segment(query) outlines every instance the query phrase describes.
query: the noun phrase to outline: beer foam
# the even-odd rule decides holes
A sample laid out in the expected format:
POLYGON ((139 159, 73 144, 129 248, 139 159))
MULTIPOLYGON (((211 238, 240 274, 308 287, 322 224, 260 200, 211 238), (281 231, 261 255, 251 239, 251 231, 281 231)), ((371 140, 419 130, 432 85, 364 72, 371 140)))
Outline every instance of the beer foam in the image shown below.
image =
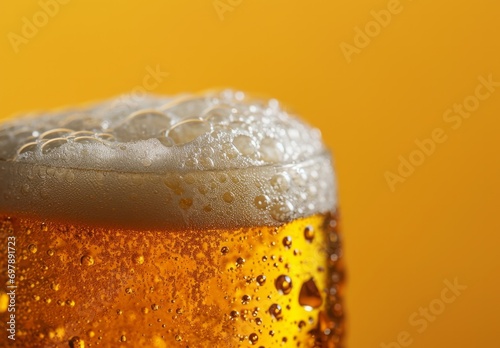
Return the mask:
POLYGON ((335 205, 336 192, 331 161, 319 132, 285 110, 278 101, 252 99, 240 91, 226 90, 195 95, 183 95, 176 97, 152 96, 125 96, 89 106, 23 116, 0 125, 0 209, 46 218, 141 228, 238 227, 263 224, 277 225, 302 216, 331 211, 335 205))

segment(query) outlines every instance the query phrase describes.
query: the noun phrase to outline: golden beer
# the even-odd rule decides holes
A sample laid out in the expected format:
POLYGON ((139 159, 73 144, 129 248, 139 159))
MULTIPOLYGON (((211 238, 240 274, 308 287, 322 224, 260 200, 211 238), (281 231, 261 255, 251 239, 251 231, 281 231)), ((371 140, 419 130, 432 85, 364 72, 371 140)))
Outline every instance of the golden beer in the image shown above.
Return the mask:
POLYGON ((0 174, 0 264, 1 268, 0 315, 5 327, 1 346, 38 347, 303 347, 341 347, 344 328, 342 298, 343 273, 341 244, 338 233, 334 179, 331 161, 318 132, 287 113, 273 100, 267 102, 252 100, 240 92, 224 91, 179 98, 146 97, 127 102, 121 99, 75 110, 66 110, 6 123, 0 132, 1 149, 0 174))

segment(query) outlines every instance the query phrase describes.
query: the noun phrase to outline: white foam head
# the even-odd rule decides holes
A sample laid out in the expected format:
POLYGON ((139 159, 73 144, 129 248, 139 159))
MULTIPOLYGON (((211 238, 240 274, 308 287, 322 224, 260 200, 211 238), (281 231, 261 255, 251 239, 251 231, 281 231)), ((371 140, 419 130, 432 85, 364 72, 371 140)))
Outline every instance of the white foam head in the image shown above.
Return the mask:
POLYGON ((336 190, 330 158, 323 144, 320 132, 291 115, 275 100, 263 101, 248 98, 244 93, 228 90, 192 96, 166 97, 155 96, 123 97, 90 106, 22 117, 0 125, 0 211, 65 221, 136 228, 194 228, 237 227, 256 225, 276 225, 298 217, 332 210, 335 205, 336 190))

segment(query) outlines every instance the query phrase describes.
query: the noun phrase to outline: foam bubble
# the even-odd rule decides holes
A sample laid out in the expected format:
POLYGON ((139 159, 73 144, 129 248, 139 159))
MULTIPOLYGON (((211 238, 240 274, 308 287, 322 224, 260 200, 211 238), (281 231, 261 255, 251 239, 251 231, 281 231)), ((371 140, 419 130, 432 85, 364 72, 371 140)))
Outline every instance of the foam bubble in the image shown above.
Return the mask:
POLYGON ((238 91, 227 90, 192 96, 166 97, 157 96, 121 97, 90 106, 24 116, 0 125, 0 210, 85 222, 145 228, 239 226, 259 224, 279 224, 300 216, 331 210, 335 204, 335 184, 329 156, 322 141, 320 133, 283 109, 276 100, 265 101, 252 99, 238 91), (22 187, 30 187, 28 195, 22 187))

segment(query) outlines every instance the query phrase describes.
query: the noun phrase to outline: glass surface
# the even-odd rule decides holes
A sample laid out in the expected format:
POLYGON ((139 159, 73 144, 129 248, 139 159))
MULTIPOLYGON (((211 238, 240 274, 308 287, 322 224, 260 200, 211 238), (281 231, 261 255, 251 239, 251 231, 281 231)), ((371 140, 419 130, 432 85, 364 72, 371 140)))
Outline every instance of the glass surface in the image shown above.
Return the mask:
MULTIPOLYGON (((182 167, 183 159, 178 159, 178 168, 157 169, 162 162, 153 157, 151 163, 139 158, 140 167, 129 158, 116 162, 112 152, 102 155, 105 146, 113 151, 138 144, 153 153, 158 143, 149 144, 129 136, 142 124, 147 132, 157 128, 157 119, 149 117, 127 129, 126 139, 110 141, 111 137, 120 137, 120 126, 110 127, 108 138, 94 146, 97 133, 73 126, 44 132, 37 140, 20 144, 18 140, 3 143, 5 158, 0 161, 1 190, 0 213, 0 260, 1 274, 0 313, 7 323, 13 314, 16 345, 30 347, 111 347, 123 345, 140 347, 341 347, 344 328, 342 300, 343 271, 332 165, 329 153, 318 147, 316 154, 300 161, 273 160, 280 146, 260 138, 258 161, 268 155, 268 163, 257 164, 244 162, 252 146, 239 130, 230 138, 243 159, 231 168, 224 167, 230 160, 218 161, 217 151, 198 146, 201 152, 211 153, 214 159, 212 169, 182 167), (6 154, 13 143, 17 154, 10 159, 6 154), (128 172, 119 167, 124 163, 130 167, 128 172), (88 152, 95 160, 85 161, 88 152)), ((162 140, 160 149, 183 149, 208 131, 196 123, 180 133, 172 132, 176 123, 162 140), (179 140, 188 135, 193 138, 185 143, 179 140)), ((165 114, 178 104, 157 108, 155 112, 139 111, 138 115, 165 114)), ((29 124, 21 120, 14 128, 5 126, 1 131, 7 135, 29 124)), ((209 123, 213 143, 219 144, 225 136, 215 137, 213 126, 222 123, 218 121, 209 123)), ((284 128, 296 137, 291 120, 284 128)), ((272 118, 268 107, 261 107, 261 113, 272 118)), ((241 111, 244 107, 235 102, 233 109, 241 111)), ((259 121, 254 120, 252 124, 258 129, 259 121)), ((280 122, 289 122, 281 115, 280 122)))

